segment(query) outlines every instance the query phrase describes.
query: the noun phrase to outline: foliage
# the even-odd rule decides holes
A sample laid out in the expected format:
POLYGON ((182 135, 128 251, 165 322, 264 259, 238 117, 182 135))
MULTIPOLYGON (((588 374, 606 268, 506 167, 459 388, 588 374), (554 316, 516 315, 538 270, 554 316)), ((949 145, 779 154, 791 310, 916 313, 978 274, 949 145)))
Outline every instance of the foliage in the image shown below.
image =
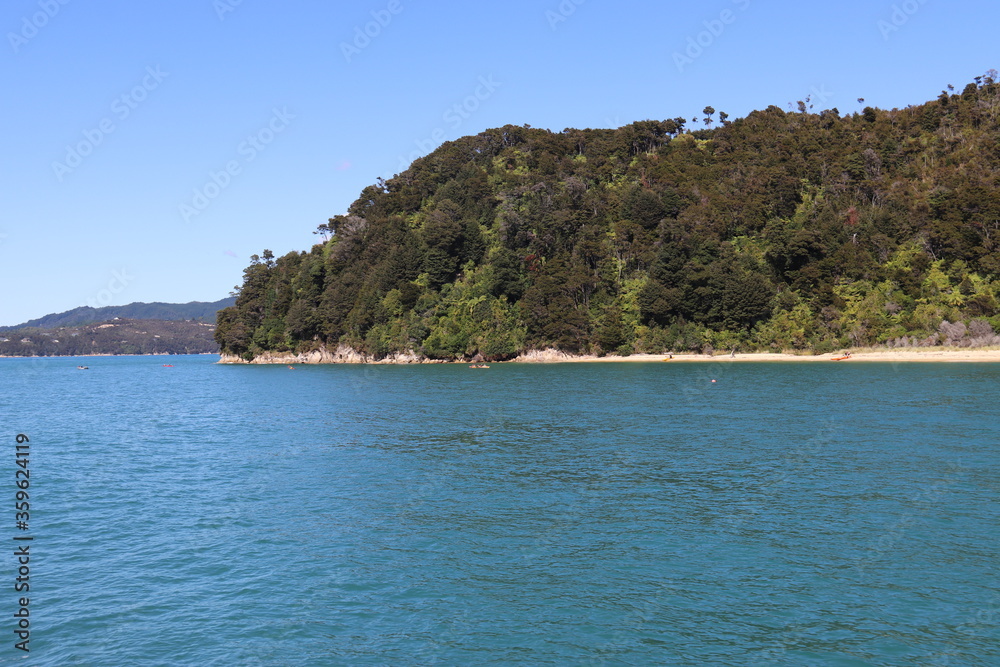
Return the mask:
MULTIPOLYGON (((993 322, 1000 313, 1000 157, 997 147, 1000 88, 995 76, 986 76, 957 93, 919 106, 842 115, 837 111, 786 113, 775 105, 733 121, 720 112, 718 126, 686 132, 683 119, 638 122, 621 128, 552 131, 510 125, 449 142, 389 180, 367 187, 347 211, 318 228, 323 240, 307 252, 252 258, 235 305, 221 312, 216 337, 224 351, 251 357, 265 350, 300 351, 343 344, 379 358, 404 351, 441 359, 507 359, 528 349, 554 347, 570 352, 617 354, 715 348, 827 350, 843 346, 951 339, 938 330, 943 323, 993 322)), ((976 335, 957 340, 989 340, 979 323, 976 335)), ((706 127, 716 110, 705 106, 706 127)))
POLYGON ((212 338, 217 326, 206 322, 190 321, 139 320, 115 319, 106 322, 64 327, 48 328, 29 327, 7 330, 0 334, 0 356, 75 356, 129 354, 190 354, 217 353, 220 345, 212 338))

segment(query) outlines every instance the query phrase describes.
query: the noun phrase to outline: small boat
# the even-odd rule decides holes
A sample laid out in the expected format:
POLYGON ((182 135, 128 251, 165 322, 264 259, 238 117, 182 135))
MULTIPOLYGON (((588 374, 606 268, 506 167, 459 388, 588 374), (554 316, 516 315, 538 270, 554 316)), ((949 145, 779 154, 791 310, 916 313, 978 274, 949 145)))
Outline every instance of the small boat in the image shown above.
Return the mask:
POLYGON ((86 370, 90 368, 87 366, 78 365, 77 368, 79 370, 86 370))
POLYGON ((295 370, 295 367, 291 365, 287 365, 287 368, 291 370, 295 370))
POLYGON ((851 354, 847 354, 839 357, 833 357, 832 360, 835 361, 847 360, 851 358, 851 354))
POLYGON ((171 364, 163 364, 163 367, 173 367, 173 365, 171 364))

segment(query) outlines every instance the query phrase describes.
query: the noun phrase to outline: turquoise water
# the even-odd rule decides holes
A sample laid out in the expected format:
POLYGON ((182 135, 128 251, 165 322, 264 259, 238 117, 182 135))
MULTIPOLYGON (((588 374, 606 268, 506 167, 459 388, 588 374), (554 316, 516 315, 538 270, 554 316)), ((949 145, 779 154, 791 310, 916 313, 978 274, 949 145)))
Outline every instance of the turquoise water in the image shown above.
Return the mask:
MULTIPOLYGON (((215 365, 215 357, 165 357, 0 360, 0 438, 10 477, 4 535, 14 535, 14 437, 23 432, 31 438, 31 653, 13 649, 17 593, 3 585, 0 661, 40 665, 704 665, 1000 665, 1000 458, 996 429, 1000 364, 618 364, 498 365, 477 372, 462 366, 387 366, 255 367, 215 365)), ((0 557, 0 577, 13 582, 17 563, 0 557)))

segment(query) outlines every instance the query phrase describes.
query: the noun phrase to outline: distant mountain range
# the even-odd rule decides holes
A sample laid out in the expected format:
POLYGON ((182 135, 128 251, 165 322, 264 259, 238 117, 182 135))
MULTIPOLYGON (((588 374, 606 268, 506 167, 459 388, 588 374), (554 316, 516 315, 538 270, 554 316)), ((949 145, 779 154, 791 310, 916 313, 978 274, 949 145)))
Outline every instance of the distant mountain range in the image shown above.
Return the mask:
POLYGON ((114 318, 106 322, 50 328, 25 328, 0 332, 0 356, 7 357, 110 355, 188 354, 216 353, 220 347, 213 337, 216 324, 205 321, 156 320, 152 319, 136 320, 114 318))
POLYGON ((14 326, 0 326, 0 331, 10 331, 26 328, 38 328, 45 329, 76 326, 115 319, 130 320, 158 320, 173 321, 192 320, 215 324, 217 311, 235 304, 235 297, 230 297, 214 302, 200 302, 196 301, 180 304, 156 302, 150 303, 137 302, 122 306, 112 306, 97 308, 85 306, 60 313, 51 314, 14 326))

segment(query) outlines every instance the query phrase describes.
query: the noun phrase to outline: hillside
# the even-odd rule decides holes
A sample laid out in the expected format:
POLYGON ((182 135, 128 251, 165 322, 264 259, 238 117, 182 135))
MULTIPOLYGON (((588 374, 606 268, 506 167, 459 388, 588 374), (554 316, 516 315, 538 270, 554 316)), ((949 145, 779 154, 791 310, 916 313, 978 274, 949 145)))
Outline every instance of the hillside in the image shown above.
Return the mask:
POLYGON ((112 306, 96 308, 85 306, 60 313, 52 314, 17 325, 0 327, 0 331, 10 331, 26 328, 49 328, 73 326, 95 322, 102 322, 116 318, 136 320, 197 320, 215 324, 216 314, 221 309, 234 305, 235 297, 229 297, 215 302, 191 302, 179 304, 157 302, 147 303, 137 302, 122 306, 112 306))
POLYGON ((6 331, 0 334, 0 356, 74 356, 108 354, 194 354, 219 352, 219 347, 213 338, 215 325, 207 322, 151 320, 113 320, 107 322, 48 329, 29 327, 6 331))
POLYGON ((393 178, 366 188, 347 212, 318 227, 324 241, 303 252, 253 257, 234 307, 220 311, 216 337, 224 352, 250 359, 265 352, 300 352, 346 346, 375 359, 406 351, 436 359, 505 359, 527 350, 553 347, 567 352, 628 353, 715 349, 828 351, 847 346, 995 343, 1000 299, 1000 86, 993 71, 957 92, 944 90, 938 99, 905 109, 813 112, 806 99, 791 113, 774 106, 735 121, 707 106, 703 129, 689 130, 684 119, 637 122, 616 130, 549 130, 508 126, 446 143, 393 178))

